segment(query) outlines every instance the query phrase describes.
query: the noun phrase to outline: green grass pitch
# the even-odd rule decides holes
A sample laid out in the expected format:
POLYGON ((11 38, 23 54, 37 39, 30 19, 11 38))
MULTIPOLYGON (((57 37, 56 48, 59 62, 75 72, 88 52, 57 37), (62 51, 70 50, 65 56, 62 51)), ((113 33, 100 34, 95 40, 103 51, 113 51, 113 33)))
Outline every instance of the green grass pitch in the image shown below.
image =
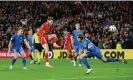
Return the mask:
POLYGON ((49 69, 45 67, 44 62, 45 61, 41 60, 41 65, 33 64, 29 64, 31 60, 27 59, 27 66, 28 70, 23 70, 22 66, 22 62, 21 59, 18 59, 14 66, 13 70, 9 70, 9 66, 11 61, 11 59, 0 59, 0 80, 133 80, 133 60, 127 60, 128 62, 128 64, 118 63, 119 62, 113 63, 102 63, 102 62, 98 60, 90 59, 88 60, 90 64, 93 69, 93 70, 90 74, 86 75, 85 73, 86 69, 84 65, 83 64, 80 68, 78 65, 74 67, 70 62, 70 60, 66 59, 50 59, 50 61, 53 67, 52 69, 49 69))

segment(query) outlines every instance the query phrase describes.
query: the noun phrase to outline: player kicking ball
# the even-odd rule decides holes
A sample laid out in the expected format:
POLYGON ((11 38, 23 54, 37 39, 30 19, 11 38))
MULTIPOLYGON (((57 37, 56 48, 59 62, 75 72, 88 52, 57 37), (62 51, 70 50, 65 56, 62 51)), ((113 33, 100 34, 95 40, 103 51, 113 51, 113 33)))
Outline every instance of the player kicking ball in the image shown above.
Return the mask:
POLYGON ((9 54, 12 47, 13 55, 12 61, 10 67, 11 71, 13 67, 13 66, 16 61, 18 56, 21 55, 23 64, 23 67, 24 65, 23 69, 27 70, 26 65, 26 57, 23 49, 21 44, 24 39, 24 41, 25 43, 29 49, 31 49, 26 39, 23 34, 23 29, 21 26, 19 29, 18 27, 18 32, 14 34, 13 35, 10 40, 8 47, 9 47, 9 48, 8 52, 9 54))
POLYGON ((83 34, 79 34, 77 37, 79 42, 82 43, 83 49, 82 51, 84 52, 80 55, 80 58, 83 63, 87 68, 87 70, 86 74, 89 74, 92 70, 92 69, 88 63, 86 58, 89 57, 93 57, 94 56, 98 58, 100 60, 106 63, 107 62, 122 62, 126 64, 127 64, 127 61, 123 59, 110 58, 106 58, 101 54, 100 49, 93 44, 89 39, 83 37, 85 36, 83 34))
POLYGON ((44 49, 45 52, 44 57, 46 63, 46 67, 48 68, 52 68, 52 67, 49 62, 49 58, 48 60, 49 56, 48 52, 49 52, 48 40, 51 40, 53 43, 53 47, 59 48, 61 47, 56 44, 57 38, 55 34, 50 34, 50 31, 53 29, 51 28, 53 24, 53 18, 52 17, 48 17, 47 20, 47 22, 43 23, 40 28, 38 32, 37 33, 39 41, 44 49))

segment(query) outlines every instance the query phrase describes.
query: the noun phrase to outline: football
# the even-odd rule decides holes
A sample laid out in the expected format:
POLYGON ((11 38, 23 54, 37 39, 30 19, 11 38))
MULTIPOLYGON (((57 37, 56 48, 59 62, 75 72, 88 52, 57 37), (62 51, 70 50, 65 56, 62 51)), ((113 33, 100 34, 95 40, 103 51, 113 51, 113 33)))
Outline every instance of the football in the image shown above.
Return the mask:
POLYGON ((110 25, 109 27, 109 31, 113 32, 117 31, 117 29, 115 25, 110 25))

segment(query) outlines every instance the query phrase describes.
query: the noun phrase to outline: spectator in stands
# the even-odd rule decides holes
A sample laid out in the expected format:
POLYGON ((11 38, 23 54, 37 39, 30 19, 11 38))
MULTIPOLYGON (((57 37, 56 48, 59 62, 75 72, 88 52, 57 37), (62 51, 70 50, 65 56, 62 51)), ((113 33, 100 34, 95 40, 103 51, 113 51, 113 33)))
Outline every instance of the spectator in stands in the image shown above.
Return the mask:
POLYGON ((122 49, 122 44, 119 40, 116 45, 116 49, 122 49))
POLYGON ((103 48, 104 41, 100 38, 98 41, 98 46, 100 49, 104 49, 103 48))
MULTIPOLYGON (((75 1, 69 2, 70 1, 62 2, 55 2, 57 1, 51 2, 53 1, 49 2, 41 1, 40 2, 36 1, 21 2, 17 1, 18 2, 0 2, 0 7, 1 5, 0 12, 0 38, 0 46, 8 47, 7 46, 7 41, 13 33, 12 30, 14 31, 14 27, 25 25, 23 26, 27 29, 29 29, 31 26, 33 30, 34 28, 32 27, 40 26, 45 20, 46 22, 47 17, 50 16, 54 17, 54 19, 60 21, 56 24, 61 23, 61 25, 63 25, 67 26, 69 29, 69 31, 73 31, 71 30, 74 29, 74 25, 76 22, 80 22, 82 26, 83 29, 88 31, 90 34, 90 39, 92 39, 95 45, 96 44, 97 46, 101 45, 103 40, 101 42, 101 39, 106 38, 104 39, 108 38, 109 41, 107 42, 111 42, 111 48, 114 49, 116 48, 116 43, 119 41, 121 41, 123 48, 133 48, 133 22, 133 7, 132 2, 123 1, 125 2, 120 1, 116 2, 106 2, 100 1, 94 2, 89 1, 87 2, 83 1, 73 2, 75 1), (119 32, 114 35, 115 34, 110 33, 107 29, 109 25, 114 24, 115 24, 117 27, 118 31, 119 32), (120 36, 122 37, 117 37, 115 35, 122 35, 120 36), (98 38, 99 33, 101 36, 101 38, 98 38), (115 39, 112 38, 115 36, 115 39), (4 36, 3 34, 4 32, 4 36)), ((61 34, 57 36, 62 36, 61 32, 65 30, 62 28, 57 30, 56 34, 61 34)), ((106 43, 106 41, 103 42, 106 43)), ((102 48, 102 46, 99 47, 102 48)))

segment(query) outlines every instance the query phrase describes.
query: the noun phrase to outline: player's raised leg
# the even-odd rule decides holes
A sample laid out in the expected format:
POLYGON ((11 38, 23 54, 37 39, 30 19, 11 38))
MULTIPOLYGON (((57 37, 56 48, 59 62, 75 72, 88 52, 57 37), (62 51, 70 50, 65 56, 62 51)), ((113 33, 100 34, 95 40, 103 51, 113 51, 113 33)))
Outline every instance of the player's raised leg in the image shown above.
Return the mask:
POLYGON ((55 34, 53 35, 50 34, 50 28, 51 30, 50 26, 51 27, 53 23, 53 18, 52 17, 48 17, 47 20, 47 22, 43 23, 40 28, 38 32, 37 33, 39 41, 42 45, 45 51, 45 53, 44 57, 45 55, 46 67, 51 68, 53 67, 49 64, 48 57, 49 48, 48 45, 48 39, 52 40, 50 39, 52 39, 53 43, 53 46, 56 47, 61 47, 57 45, 56 42, 57 39, 55 34))
POLYGON ((118 58, 105 58, 100 51, 100 50, 101 49, 97 48, 96 47, 95 52, 92 53, 92 54, 102 61, 105 62, 122 62, 126 64, 127 64, 126 60, 118 58))
POLYGON ((49 34, 48 36, 48 40, 51 40, 53 44, 53 47, 58 48, 60 48, 60 46, 56 44, 57 40, 57 36, 54 34, 49 34))
POLYGON ((102 58, 98 58, 102 61, 105 62, 121 62, 127 64, 127 61, 124 59, 117 58, 119 59, 115 58, 105 58, 103 55, 102 58))

